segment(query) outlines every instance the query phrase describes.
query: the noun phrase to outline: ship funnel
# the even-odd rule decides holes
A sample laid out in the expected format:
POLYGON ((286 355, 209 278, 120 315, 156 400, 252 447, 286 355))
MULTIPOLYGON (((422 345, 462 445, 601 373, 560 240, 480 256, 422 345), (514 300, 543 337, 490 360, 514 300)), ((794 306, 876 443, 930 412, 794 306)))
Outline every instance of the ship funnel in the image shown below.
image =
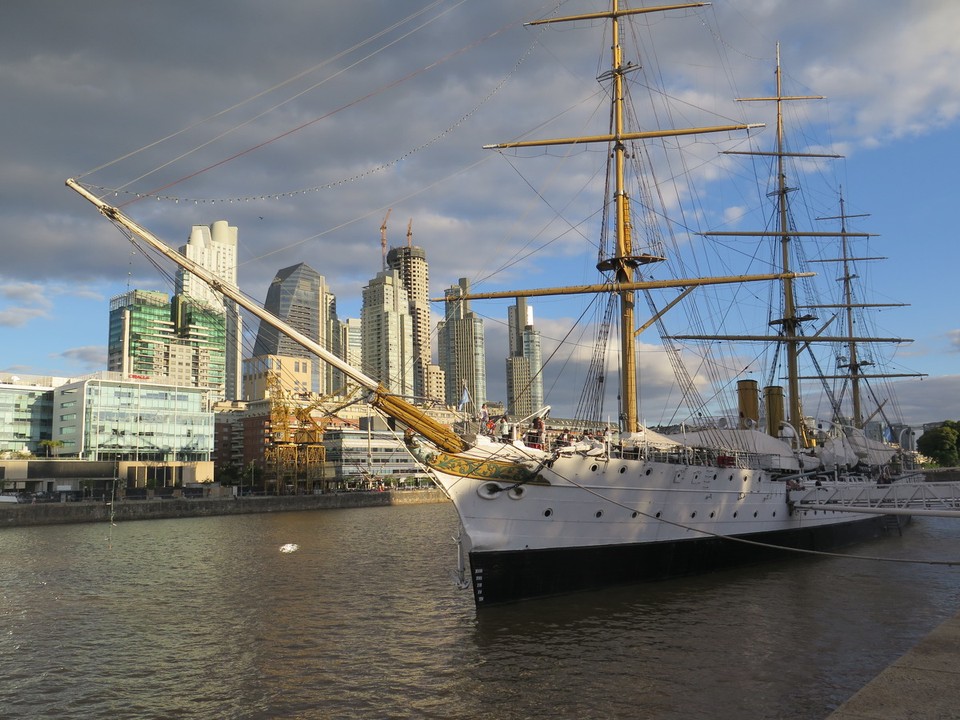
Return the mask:
POLYGON ((749 429, 757 426, 759 419, 759 402, 758 383, 753 380, 741 380, 737 384, 739 421, 737 426, 741 429, 749 429))
POLYGON ((764 399, 766 415, 766 429, 768 434, 777 438, 780 434, 780 428, 783 423, 785 414, 784 409, 784 391, 782 387, 778 386, 769 386, 764 389, 764 399))

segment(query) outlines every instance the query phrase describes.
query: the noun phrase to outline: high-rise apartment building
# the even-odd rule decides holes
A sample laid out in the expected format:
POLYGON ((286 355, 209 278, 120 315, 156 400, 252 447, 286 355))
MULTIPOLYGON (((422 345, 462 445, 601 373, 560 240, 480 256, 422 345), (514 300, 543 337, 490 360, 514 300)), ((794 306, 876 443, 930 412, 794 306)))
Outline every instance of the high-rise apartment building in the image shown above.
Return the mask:
POLYGON ((224 399, 225 352, 225 328, 221 313, 184 295, 175 295, 171 300, 165 292, 134 290, 110 299, 108 350, 108 370, 121 373, 125 379, 144 379, 163 380, 179 385, 207 389, 211 401, 224 399))
POLYGON ((461 278, 458 284, 445 290, 445 319, 438 324, 438 344, 440 365, 445 373, 445 401, 448 406, 460 407, 466 393, 467 403, 463 410, 476 414, 486 400, 486 383, 483 320, 469 309, 469 301, 462 298, 469 290, 469 280, 461 278))
POLYGON ((388 267, 398 273, 409 300, 409 312, 413 325, 413 346, 412 363, 414 395, 419 399, 440 399, 436 392, 437 386, 443 382, 440 367, 431 363, 431 315, 429 297, 429 270, 424 249, 418 246, 409 245, 390 249, 386 257, 388 267))
MULTIPOLYGON (((231 300, 214 291, 204 282, 195 276, 181 269, 177 274, 176 293, 184 295, 217 311, 223 316, 225 369, 224 374, 224 398, 231 400, 238 399, 241 393, 242 343, 242 320, 239 307, 231 300)), ((180 247, 180 253, 207 269, 229 286, 237 289, 238 229, 224 220, 219 220, 210 225, 193 225, 187 244, 180 247)))
POLYGON ((408 296, 398 272, 393 269, 379 273, 363 290, 363 301, 361 313, 362 347, 362 369, 364 373, 378 380, 393 393, 409 398, 414 394, 414 384, 412 359, 414 355, 413 326, 408 296))
POLYGON ((533 328, 533 311, 524 298, 517 298, 516 305, 508 307, 509 355, 506 360, 507 410, 509 415, 521 418, 526 417, 540 409, 543 405, 542 362, 539 331, 533 328))
POLYGON ((362 326, 360 318, 348 318, 341 322, 341 346, 343 353, 342 357, 349 365, 360 370, 363 366, 363 347, 362 326))
MULTIPOLYGON (((266 309, 296 329, 334 354, 341 355, 340 324, 337 318, 335 295, 329 291, 325 278, 304 262, 278 271, 268 290, 265 305, 266 309)), ((274 356, 281 359, 280 367, 293 367, 284 358, 299 358, 311 361, 310 371, 312 376, 309 392, 324 395, 334 392, 336 379, 334 369, 268 324, 261 322, 258 331, 253 352, 254 357, 274 356)), ((280 383, 293 392, 294 388, 280 372, 280 383)))

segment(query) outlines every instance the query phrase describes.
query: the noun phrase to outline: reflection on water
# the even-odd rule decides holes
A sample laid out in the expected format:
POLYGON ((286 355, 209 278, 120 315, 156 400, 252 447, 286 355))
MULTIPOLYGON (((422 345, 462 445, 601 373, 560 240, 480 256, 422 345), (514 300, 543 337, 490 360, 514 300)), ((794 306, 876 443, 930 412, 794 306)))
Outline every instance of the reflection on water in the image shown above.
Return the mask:
MULTIPOLYGON (((280 717, 575 718, 822 718, 957 608, 960 583, 956 568, 833 558, 809 558, 688 579, 569 596, 475 612, 470 592, 453 585, 455 515, 449 505, 366 509, 0 530, 0 705, 6 718, 275 718, 280 717), (294 553, 279 551, 288 542, 300 546, 294 553)), ((949 520, 917 520, 903 535, 855 547, 864 556, 948 559, 960 526, 949 520)))

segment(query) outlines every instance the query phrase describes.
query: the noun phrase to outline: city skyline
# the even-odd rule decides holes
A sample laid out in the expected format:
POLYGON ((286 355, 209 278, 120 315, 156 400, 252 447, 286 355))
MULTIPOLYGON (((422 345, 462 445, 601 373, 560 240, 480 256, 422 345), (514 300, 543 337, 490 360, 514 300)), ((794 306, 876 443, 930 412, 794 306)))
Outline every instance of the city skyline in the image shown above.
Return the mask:
MULTIPOLYGON (((79 376, 106 364, 103 306, 132 287, 155 287, 155 266, 61 184, 76 176, 176 247, 187 240, 189 228, 224 216, 244 234, 237 279, 246 293, 262 300, 276 268, 307 261, 327 276, 342 316, 358 316, 362 288, 381 262, 379 228, 388 209, 403 221, 387 224, 387 238, 400 242, 410 216, 431 256, 431 274, 440 288, 466 276, 478 291, 584 283, 595 265, 596 195, 588 186, 590 152, 565 157, 491 152, 484 145, 540 131, 561 137, 598 123, 592 115, 599 34, 587 23, 561 31, 523 25, 551 11, 533 3, 500 0, 435 7, 325 7, 304 5, 264 17, 258 3, 215 0, 191 8, 188 34, 179 3, 149 6, 149 23, 123 3, 107 0, 95 7, 14 3, 0 32, 1 86, 13 111, 0 118, 4 167, 0 211, 9 245, 0 283, 0 372, 79 376), (264 56, 263 38, 283 38, 264 56)), ((665 89, 693 115, 706 107, 719 117, 767 125, 750 133, 768 148, 776 127, 769 110, 734 99, 771 93, 778 41, 788 91, 828 97, 823 103, 795 104, 804 119, 823 118, 797 149, 842 155, 844 160, 805 169, 810 175, 829 174, 843 187, 850 214, 873 214, 855 228, 875 235, 869 254, 893 259, 870 272, 889 302, 912 304, 877 316, 884 336, 914 338, 895 355, 900 371, 930 374, 930 378, 894 382, 905 419, 914 424, 960 416, 960 328, 941 302, 942 288, 950 286, 950 257, 951 157, 959 142, 960 80, 948 68, 960 63, 960 49, 951 30, 960 22, 960 5, 942 0, 914 4, 888 0, 766 5, 732 0, 705 8, 656 16, 656 56, 631 57, 639 72, 664 70, 665 89)), ((758 199, 721 184, 728 161, 714 162, 721 147, 706 142, 701 163, 685 169, 704 190, 693 202, 708 226, 734 228, 758 199)), ((501 374, 507 300, 474 304, 486 322, 491 397, 506 397, 501 374)), ((540 301, 536 319, 547 358, 585 310, 583 301, 540 301)), ((663 359, 649 362, 644 377, 645 414, 650 423, 673 415, 666 405, 674 381, 663 359)), ((555 408, 570 406, 553 368, 564 365, 574 378, 586 363, 575 343, 572 352, 547 364, 544 382, 555 408)), ((836 195, 823 198, 824 215, 836 215, 836 195)), ((692 229, 679 242, 700 242, 692 229)))

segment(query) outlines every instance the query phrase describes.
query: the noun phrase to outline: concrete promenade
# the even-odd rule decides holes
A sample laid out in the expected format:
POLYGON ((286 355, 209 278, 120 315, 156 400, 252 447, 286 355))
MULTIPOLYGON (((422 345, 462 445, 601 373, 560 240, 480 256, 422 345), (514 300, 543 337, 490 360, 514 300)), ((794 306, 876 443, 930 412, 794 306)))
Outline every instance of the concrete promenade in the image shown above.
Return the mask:
POLYGON ((960 613, 940 625, 854 695, 829 716, 829 720, 953 720, 960 717, 960 613))
POLYGON ((112 506, 106 503, 92 501, 34 504, 0 503, 0 528, 109 521, 113 512, 113 521, 121 521, 282 512, 405 505, 448 502, 442 491, 433 489, 374 492, 350 492, 295 496, 249 496, 241 498, 191 498, 119 500, 112 506))

